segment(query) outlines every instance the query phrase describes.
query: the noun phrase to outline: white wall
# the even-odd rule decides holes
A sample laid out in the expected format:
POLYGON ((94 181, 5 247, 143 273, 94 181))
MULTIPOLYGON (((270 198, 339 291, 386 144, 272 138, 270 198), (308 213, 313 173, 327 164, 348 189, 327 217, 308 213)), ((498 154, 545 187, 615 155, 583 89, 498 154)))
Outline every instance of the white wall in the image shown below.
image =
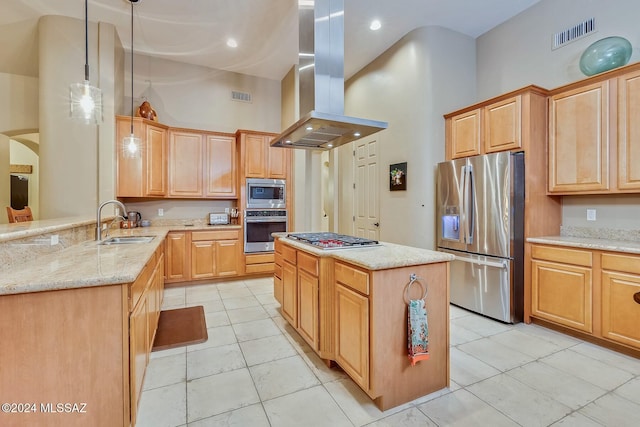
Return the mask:
MULTIPOLYGON (((375 135, 379 142, 380 240, 433 249, 435 244, 435 164, 444 160, 444 114, 475 101, 475 41, 471 38, 441 27, 425 27, 413 31, 347 82, 345 90, 345 111, 347 115, 389 122, 389 128, 375 135), (389 164, 407 161, 407 191, 389 191, 389 164)), ((352 146, 338 148, 341 175, 339 179, 340 221, 340 232, 350 232, 353 172, 352 146)))
MULTIPOLYGON (((134 110, 145 98, 157 112, 159 122, 171 126, 233 133, 239 129, 245 129, 270 132, 280 132, 280 81, 256 77, 141 55, 134 54, 134 110), (231 90, 251 93, 253 99, 250 103, 231 100, 231 90)), ((130 115, 130 76, 130 51, 125 56, 125 97, 124 110, 120 114, 130 115)))
MULTIPOLYGON (((536 5, 478 38, 477 43, 477 73, 478 101, 531 84, 535 84, 550 89, 586 78, 579 70, 579 60, 582 53, 590 44, 602 38, 615 35, 627 38, 634 48, 630 63, 640 61, 640 33, 638 29, 638 18, 640 14, 640 1, 632 0, 603 1, 599 0, 542 0, 536 5), (598 31, 555 50, 551 50, 551 35, 591 17, 595 17, 598 31)), ((637 229, 640 215, 640 195, 619 198, 612 196, 589 197, 585 196, 567 196, 563 198, 563 225, 597 228, 612 228, 637 229), (597 209, 598 214, 595 222, 586 222, 586 207, 597 209)))
MULTIPOLYGON (((10 205, 10 181, 9 177, 10 151, 10 136, 32 131, 38 128, 38 78, 24 75, 4 73, 0 72, 0 209, 10 205)), ((0 224, 7 223, 8 219, 5 213, 0 212, 0 224)), ((0 46, 0 52, 5 51, 0 46)))

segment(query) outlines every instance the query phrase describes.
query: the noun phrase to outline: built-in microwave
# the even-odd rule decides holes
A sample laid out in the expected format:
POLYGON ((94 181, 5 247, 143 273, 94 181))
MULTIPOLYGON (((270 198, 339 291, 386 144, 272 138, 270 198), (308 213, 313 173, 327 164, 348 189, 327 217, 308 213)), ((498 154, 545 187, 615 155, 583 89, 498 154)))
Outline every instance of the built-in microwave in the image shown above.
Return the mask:
POLYGON ((286 185, 285 180, 275 179, 264 179, 248 178, 246 188, 247 209, 286 209, 286 185))

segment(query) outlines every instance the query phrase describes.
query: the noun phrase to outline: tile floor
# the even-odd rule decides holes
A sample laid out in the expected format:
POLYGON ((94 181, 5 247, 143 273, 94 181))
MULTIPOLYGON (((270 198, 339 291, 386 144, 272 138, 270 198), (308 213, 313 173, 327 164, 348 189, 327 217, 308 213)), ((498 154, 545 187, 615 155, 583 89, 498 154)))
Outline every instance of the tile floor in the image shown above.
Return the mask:
POLYGON ((640 426, 640 361, 535 325, 504 325, 451 306, 451 387, 385 412, 379 411, 362 391, 340 370, 327 368, 278 313, 270 277, 167 289, 163 308, 204 305, 209 339, 201 344, 152 353, 140 402, 138 427, 185 426, 201 427, 208 426, 484 426, 640 426))

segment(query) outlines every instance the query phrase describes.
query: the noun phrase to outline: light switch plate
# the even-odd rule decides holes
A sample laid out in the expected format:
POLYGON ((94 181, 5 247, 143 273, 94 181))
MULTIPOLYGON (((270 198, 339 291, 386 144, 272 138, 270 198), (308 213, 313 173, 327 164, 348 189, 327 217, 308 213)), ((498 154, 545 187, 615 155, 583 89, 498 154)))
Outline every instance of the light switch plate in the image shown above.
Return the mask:
POLYGON ((586 210, 587 214, 587 221, 596 221, 596 209, 588 209, 586 210))

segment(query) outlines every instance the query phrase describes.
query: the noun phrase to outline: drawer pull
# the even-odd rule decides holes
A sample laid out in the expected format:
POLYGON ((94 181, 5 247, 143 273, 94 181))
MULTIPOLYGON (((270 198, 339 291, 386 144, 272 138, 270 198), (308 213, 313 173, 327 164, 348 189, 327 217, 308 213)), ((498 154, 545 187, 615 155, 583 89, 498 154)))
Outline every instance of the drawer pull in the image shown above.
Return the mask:
POLYGON ((638 292, 633 295, 635 296, 633 296, 636 303, 640 304, 640 292, 638 292))

